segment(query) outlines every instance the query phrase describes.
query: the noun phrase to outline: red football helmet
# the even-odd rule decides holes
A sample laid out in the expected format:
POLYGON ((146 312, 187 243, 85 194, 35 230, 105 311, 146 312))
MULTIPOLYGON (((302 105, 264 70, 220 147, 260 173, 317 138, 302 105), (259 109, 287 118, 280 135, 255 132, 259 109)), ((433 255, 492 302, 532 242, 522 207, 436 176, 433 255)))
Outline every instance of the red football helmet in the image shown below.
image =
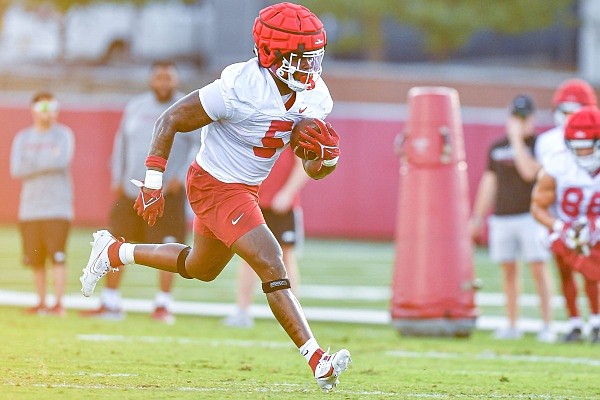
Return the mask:
POLYGON ((592 174, 597 172, 600 168, 600 111, 594 106, 585 107, 574 113, 568 118, 564 134, 566 146, 572 153, 578 165, 587 171, 592 174), (592 151, 582 155, 580 153, 582 149, 591 149, 592 151))
POLYGON ((254 50, 258 57, 260 65, 271 70, 277 77, 288 85, 292 90, 297 91, 309 90, 315 87, 316 82, 319 78, 322 70, 321 64, 326 43, 326 33, 320 20, 309 10, 305 6, 284 2, 264 8, 256 19, 253 28, 253 34, 255 45, 254 50), (300 80, 293 76, 297 72, 301 75, 300 80))
POLYGON ((556 124, 559 125, 563 125, 566 121, 566 116, 578 110, 584 106, 597 106, 597 98, 593 88, 584 80, 576 78, 572 78, 567 80, 560 84, 553 95, 552 104, 555 111, 554 115, 556 124))

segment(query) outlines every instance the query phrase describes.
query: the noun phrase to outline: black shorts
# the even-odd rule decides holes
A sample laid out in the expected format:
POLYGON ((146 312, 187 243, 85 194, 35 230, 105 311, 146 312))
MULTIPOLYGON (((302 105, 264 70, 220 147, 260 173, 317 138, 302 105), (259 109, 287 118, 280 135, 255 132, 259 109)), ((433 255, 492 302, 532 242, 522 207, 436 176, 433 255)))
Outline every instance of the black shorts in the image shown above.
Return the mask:
POLYGON ((150 227, 136 212, 133 207, 135 200, 127 197, 123 196, 117 200, 112 209, 110 215, 110 231, 116 238, 123 237, 127 242, 142 243, 169 243, 173 242, 186 243, 187 223, 185 213, 186 199, 185 190, 182 190, 177 193, 172 193, 165 195, 165 208, 163 216, 158 218, 154 226, 150 227))
POLYGON ((280 245, 294 245, 302 241, 303 236, 302 212, 299 208, 288 211, 287 213, 281 214, 274 213, 271 209, 262 209, 263 215, 266 223, 280 245))
POLYGON ((58 264, 65 263, 66 259, 66 248, 67 240, 71 224, 70 220, 60 219, 49 219, 47 220, 19 221, 19 228, 22 240, 23 264, 35 268, 44 268, 48 257, 53 264, 58 264))

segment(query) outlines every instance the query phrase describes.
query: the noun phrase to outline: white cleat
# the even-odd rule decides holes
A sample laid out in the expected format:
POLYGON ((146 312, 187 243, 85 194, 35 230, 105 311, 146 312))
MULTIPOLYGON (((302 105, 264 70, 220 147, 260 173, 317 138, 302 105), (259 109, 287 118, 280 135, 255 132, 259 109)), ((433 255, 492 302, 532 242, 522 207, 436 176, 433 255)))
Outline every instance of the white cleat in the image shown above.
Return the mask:
POLYGON ((117 241, 107 230, 102 230, 94 233, 93 236, 94 240, 90 243, 92 247, 91 255, 87 264, 83 271, 80 281, 82 285, 82 289, 81 290, 84 296, 89 297, 93 292, 96 285, 100 278, 110 271, 119 269, 111 268, 108 256, 108 246, 117 241))
POLYGON ((328 392, 334 389, 339 382, 338 376, 347 369, 348 365, 351 361, 350 352, 346 349, 342 349, 330 356, 329 350, 323 354, 315 370, 315 377, 319 386, 323 391, 328 392))
POLYGON ((252 328, 254 324, 253 318, 248 312, 241 310, 237 310, 235 313, 228 316, 222 321, 223 325, 230 327, 237 328, 252 328))

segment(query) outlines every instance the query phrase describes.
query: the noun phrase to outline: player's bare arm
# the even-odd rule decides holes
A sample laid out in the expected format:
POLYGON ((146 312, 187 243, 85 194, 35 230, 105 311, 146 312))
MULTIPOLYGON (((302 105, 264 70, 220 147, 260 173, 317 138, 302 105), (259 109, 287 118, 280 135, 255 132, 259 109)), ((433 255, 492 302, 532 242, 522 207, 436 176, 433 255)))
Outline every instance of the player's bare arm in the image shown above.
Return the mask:
POLYGON ((527 131, 527 121, 517 116, 510 116, 507 122, 507 136, 515 155, 514 160, 517 171, 523 180, 528 182, 532 182, 536 179, 537 173, 540 169, 540 165, 528 150, 525 141, 528 134, 527 131))
POLYGON ((155 223, 157 218, 162 216, 164 211, 164 203, 162 175, 165 170, 176 132, 189 132, 200 128, 212 122, 199 100, 198 91, 193 91, 175 103, 164 112, 155 123, 152 141, 146 162, 147 171, 144 182, 131 181, 140 187, 140 192, 134 204, 134 209, 152 227, 155 223))
POLYGON ((470 235, 473 240, 478 240, 481 236, 483 229, 483 225, 484 219, 492 207, 497 193, 498 183, 496 173, 490 170, 486 170, 482 176, 479 183, 478 189, 473 208, 472 215, 469 221, 469 229, 470 235))
POLYGON ((153 136, 149 151, 149 155, 157 156, 168 159, 176 132, 188 132, 193 131, 213 122, 204 109, 199 99, 198 90, 190 93, 175 103, 170 107, 160 116, 155 124, 153 136))
POLYGON ((551 206, 553 205, 556 199, 556 180, 543 169, 541 169, 538 175, 537 181, 533 189, 532 194, 531 212, 534 218, 539 222, 551 230, 556 219, 550 211, 551 206))
POLYGON ((284 185, 274 195, 270 205, 271 210, 277 214, 285 214, 294 207, 294 200, 301 188, 305 185, 309 178, 304 170, 302 161, 299 157, 294 157, 294 164, 284 185))

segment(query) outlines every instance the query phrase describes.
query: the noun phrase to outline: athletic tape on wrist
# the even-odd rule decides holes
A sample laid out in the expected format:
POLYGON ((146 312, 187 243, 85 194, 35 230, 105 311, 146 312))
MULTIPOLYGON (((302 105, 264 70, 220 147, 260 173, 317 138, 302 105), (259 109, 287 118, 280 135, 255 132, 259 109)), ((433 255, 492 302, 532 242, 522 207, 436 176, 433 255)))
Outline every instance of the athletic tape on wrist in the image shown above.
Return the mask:
POLYGON ((565 225, 565 223, 561 220, 560 219, 556 219, 553 224, 552 228, 553 232, 561 232, 563 229, 565 225))
POLYGON ((271 293, 275 291, 286 289, 290 289, 291 287, 289 279, 278 279, 280 280, 276 280, 268 282, 262 283, 262 288, 264 293, 271 293))
POLYGON ((164 173, 159 171, 153 170, 146 170, 145 178, 144 183, 144 187, 155 190, 160 189, 162 188, 163 174, 164 173))
POLYGON ((151 167, 160 169, 164 172, 166 169, 167 163, 167 159, 164 158, 159 156, 153 155, 148 155, 145 161, 145 166, 149 168, 151 167))

